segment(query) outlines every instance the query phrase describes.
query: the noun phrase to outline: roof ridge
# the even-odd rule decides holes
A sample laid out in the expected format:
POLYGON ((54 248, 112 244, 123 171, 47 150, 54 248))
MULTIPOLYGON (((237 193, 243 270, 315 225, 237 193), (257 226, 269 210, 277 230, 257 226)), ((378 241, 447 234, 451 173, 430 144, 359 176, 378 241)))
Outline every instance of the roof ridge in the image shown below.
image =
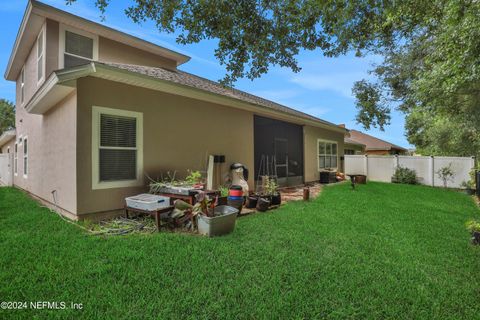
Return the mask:
MULTIPOLYGON (((390 142, 376 137, 371 135, 354 129, 350 129, 350 132, 357 132, 363 135, 365 135, 377 140, 385 143, 396 148, 402 149, 404 150, 408 150, 405 148, 390 142)), ((355 140, 354 138, 353 140, 355 140)))

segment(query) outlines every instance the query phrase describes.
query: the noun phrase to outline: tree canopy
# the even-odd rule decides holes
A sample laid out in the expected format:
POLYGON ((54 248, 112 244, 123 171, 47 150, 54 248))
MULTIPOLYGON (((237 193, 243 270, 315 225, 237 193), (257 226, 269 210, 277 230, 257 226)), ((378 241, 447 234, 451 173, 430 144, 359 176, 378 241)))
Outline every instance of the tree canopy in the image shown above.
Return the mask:
POLYGON ((15 127, 15 107, 13 103, 5 99, 0 99, 0 135, 5 131, 6 131, 15 127))
MULTIPOLYGON (((480 36, 480 2, 475 0, 432 0, 428 1, 408 0, 356 0, 350 1, 328 0, 285 0, 229 1, 221 0, 199 1, 171 0, 135 0, 125 10, 126 15, 138 23, 152 19, 161 32, 179 32, 178 42, 184 44, 195 43, 207 39, 218 39, 218 45, 215 54, 220 63, 226 66, 227 73, 221 82, 230 85, 237 79, 244 77, 254 79, 267 72, 273 64, 290 68, 297 73, 301 68, 296 58, 300 50, 315 50, 327 57, 335 57, 353 50, 358 56, 373 54, 384 56, 383 63, 373 66, 372 73, 375 77, 373 81, 359 80, 353 88, 357 101, 358 114, 356 120, 366 128, 373 126, 383 129, 390 121, 390 110, 396 108, 406 113, 407 125, 407 138, 421 150, 428 153, 469 155, 480 152, 479 120, 480 36)), ((103 14, 108 7, 110 0, 93 0, 103 14)), ((70 4, 77 0, 65 0, 70 4)))

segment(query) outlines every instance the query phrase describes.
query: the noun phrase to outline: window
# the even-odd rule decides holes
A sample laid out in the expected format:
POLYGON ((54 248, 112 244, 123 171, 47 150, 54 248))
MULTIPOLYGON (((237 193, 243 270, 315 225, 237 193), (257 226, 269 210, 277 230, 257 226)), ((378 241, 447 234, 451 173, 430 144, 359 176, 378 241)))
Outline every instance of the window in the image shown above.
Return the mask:
POLYGON ((24 177, 27 177, 28 173, 28 140, 26 136, 23 140, 23 164, 24 168, 23 169, 23 173, 24 177))
POLYGON ((14 148, 14 174, 17 175, 18 173, 18 143, 15 143, 14 148))
POLYGON ((22 105, 24 103, 25 95, 25 68, 23 67, 21 71, 20 82, 20 97, 22 105))
POLYGON ((353 155, 355 154, 355 150, 351 149, 345 149, 344 152, 345 155, 353 155))
POLYGON ((333 142, 318 140, 318 170, 325 169, 337 168, 337 143, 333 142))
POLYGON ((10 152, 10 147, 7 147, 7 154, 11 153, 10 152))
POLYGON ((62 61, 61 65, 65 68, 73 67, 85 64, 98 59, 98 37, 89 33, 67 27, 62 25, 60 29, 60 50, 61 50, 60 54, 62 61))
POLYGON ((143 113, 99 107, 93 107, 92 139, 93 153, 92 188, 95 189, 137 186, 143 184, 143 113))
POLYGON ((40 82, 44 79, 45 71, 45 58, 44 60, 45 52, 45 33, 44 28, 42 28, 37 38, 37 81, 40 82))

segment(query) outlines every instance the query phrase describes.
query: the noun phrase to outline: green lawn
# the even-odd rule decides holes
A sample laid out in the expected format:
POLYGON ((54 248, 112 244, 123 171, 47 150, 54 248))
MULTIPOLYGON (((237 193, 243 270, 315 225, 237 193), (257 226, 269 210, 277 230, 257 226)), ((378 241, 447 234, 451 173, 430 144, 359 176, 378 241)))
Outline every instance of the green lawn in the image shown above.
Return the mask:
POLYGON ((189 235, 166 233, 102 238, 88 235, 74 225, 68 224, 15 189, 0 188, 0 240, 2 251, 0 261, 0 301, 59 301, 83 303, 83 310, 0 310, 0 317, 63 317, 115 319, 126 318, 190 319, 277 318, 378 318, 413 319, 425 318, 452 319, 480 317, 480 248, 471 246, 463 224, 470 218, 478 217, 480 212, 472 200, 464 194, 427 187, 370 183, 353 192, 347 184, 326 187, 318 199, 308 203, 292 203, 269 213, 252 215, 238 220, 235 232, 228 236, 212 239, 189 235))

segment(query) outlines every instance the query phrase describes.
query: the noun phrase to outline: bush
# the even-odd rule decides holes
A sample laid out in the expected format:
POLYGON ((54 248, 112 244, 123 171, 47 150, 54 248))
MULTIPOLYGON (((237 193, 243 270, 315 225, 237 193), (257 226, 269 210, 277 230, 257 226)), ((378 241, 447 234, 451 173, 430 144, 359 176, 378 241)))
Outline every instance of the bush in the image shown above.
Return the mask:
POLYGON ((417 182, 416 172, 415 170, 404 167, 398 166, 396 169, 394 174, 391 179, 393 183, 410 184, 416 184, 417 182))

